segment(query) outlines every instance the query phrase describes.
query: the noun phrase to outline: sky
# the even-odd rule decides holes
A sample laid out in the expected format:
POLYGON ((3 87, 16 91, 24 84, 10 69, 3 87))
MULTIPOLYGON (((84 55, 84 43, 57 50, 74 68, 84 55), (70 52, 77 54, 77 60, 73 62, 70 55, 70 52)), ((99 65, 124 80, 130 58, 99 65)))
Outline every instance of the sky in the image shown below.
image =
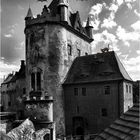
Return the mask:
MULTIPOLYGON (((90 17, 90 23, 93 27, 93 36, 94 40, 92 44, 92 49, 93 53, 100 52, 100 49, 108 46, 109 43, 110 50, 114 50, 117 54, 131 78, 135 81, 140 79, 140 41, 139 43, 140 37, 140 4, 139 0, 69 0, 69 4, 73 12, 79 11, 81 20, 84 27, 88 16, 90 17)), ((34 16, 41 13, 42 8, 45 4, 48 5, 53 0, 49 0, 46 2, 39 2, 36 0, 1 0, 1 4, 0 11, 1 14, 0 19, 1 20, 0 25, 1 25, 0 32, 1 32, 0 39, 1 37, 0 50, 0 84, 3 80, 4 76, 6 76, 13 71, 18 71, 20 64, 20 60, 25 60, 25 43, 24 30, 25 24, 24 19, 27 13, 30 4, 34 16)))

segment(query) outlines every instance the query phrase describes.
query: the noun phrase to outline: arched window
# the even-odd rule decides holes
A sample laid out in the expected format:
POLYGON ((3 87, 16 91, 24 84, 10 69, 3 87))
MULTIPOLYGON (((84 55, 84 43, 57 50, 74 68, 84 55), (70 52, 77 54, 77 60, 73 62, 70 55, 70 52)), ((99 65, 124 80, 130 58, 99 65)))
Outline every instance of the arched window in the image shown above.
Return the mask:
POLYGON ((33 91, 40 91, 41 89, 41 81, 42 77, 41 79, 42 74, 42 70, 40 68, 36 68, 36 67, 32 69, 31 74, 31 87, 33 91))

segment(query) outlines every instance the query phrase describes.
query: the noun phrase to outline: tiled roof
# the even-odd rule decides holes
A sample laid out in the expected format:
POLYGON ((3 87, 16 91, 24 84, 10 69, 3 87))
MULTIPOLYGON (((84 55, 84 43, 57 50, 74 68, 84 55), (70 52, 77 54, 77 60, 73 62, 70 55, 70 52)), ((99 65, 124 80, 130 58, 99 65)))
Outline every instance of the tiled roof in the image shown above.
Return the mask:
POLYGON ((99 53, 92 55, 77 57, 74 61, 69 71, 65 81, 64 84, 70 84, 81 83, 96 82, 107 81, 116 80, 120 80, 124 79, 127 80, 132 81, 132 80, 121 63, 114 51, 110 51, 110 52, 103 53, 99 53))
POLYGON ((139 110, 139 104, 136 104, 126 112, 118 119, 112 124, 107 128, 100 134, 93 140, 138 140, 140 139, 140 135, 139 118, 140 117, 139 110))

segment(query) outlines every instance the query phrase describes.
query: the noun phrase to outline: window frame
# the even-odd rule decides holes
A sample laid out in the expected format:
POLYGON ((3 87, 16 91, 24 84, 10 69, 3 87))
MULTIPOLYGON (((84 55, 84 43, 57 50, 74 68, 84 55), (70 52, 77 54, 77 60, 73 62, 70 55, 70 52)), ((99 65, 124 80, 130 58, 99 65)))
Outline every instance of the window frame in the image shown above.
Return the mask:
POLYGON ((86 96, 87 94, 86 95, 87 91, 87 88, 83 87, 82 88, 82 96, 86 96))
POLYGON ((67 45, 68 49, 68 55, 71 56, 72 54, 72 46, 69 44, 67 45))
POLYGON ((106 85, 105 87, 104 85, 104 94, 106 95, 110 95, 111 93, 111 89, 110 85, 106 85))
POLYGON ((107 108, 102 108, 101 111, 101 116, 103 117, 107 117, 108 115, 108 113, 107 108))
POLYGON ((79 94, 79 89, 78 88, 74 88, 74 96, 78 96, 79 94))

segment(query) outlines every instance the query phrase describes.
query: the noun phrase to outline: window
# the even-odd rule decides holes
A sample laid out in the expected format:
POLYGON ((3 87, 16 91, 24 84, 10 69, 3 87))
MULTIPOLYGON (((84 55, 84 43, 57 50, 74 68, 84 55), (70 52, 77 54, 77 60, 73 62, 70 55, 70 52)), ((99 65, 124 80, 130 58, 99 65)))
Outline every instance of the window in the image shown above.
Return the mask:
POLYGON ((37 72, 37 90, 41 90, 41 73, 39 72, 37 72))
POLYGON ((33 91, 40 90, 41 90, 41 70, 40 69, 36 69, 32 72, 34 73, 31 73, 31 87, 33 91))
POLYGON ((77 55, 80 56, 81 54, 81 53, 80 49, 77 49, 77 55))
POLYGON ((126 85, 126 91, 128 94, 128 85, 126 85))
POLYGON ((23 88, 23 95, 27 94, 26 93, 26 88, 23 88))
POLYGON ((86 88, 82 88, 82 95, 85 96, 86 96, 86 88))
POLYGON ((69 43, 68 46, 68 55, 72 55, 72 47, 69 43))
POLYGON ((106 108, 102 108, 101 112, 102 110, 102 116, 107 116, 107 109, 106 108))
POLYGON ((32 90, 35 90, 35 73, 32 73, 31 76, 31 84, 32 90))
POLYGON ((131 93, 131 86, 129 86, 129 93, 131 93))
POLYGON ((104 89, 105 94, 110 94, 110 86, 105 86, 104 89))
POLYGON ((87 54, 89 53, 85 52, 85 56, 89 55, 87 54))
POLYGON ((74 95, 77 96, 78 96, 78 88, 74 88, 74 95))

